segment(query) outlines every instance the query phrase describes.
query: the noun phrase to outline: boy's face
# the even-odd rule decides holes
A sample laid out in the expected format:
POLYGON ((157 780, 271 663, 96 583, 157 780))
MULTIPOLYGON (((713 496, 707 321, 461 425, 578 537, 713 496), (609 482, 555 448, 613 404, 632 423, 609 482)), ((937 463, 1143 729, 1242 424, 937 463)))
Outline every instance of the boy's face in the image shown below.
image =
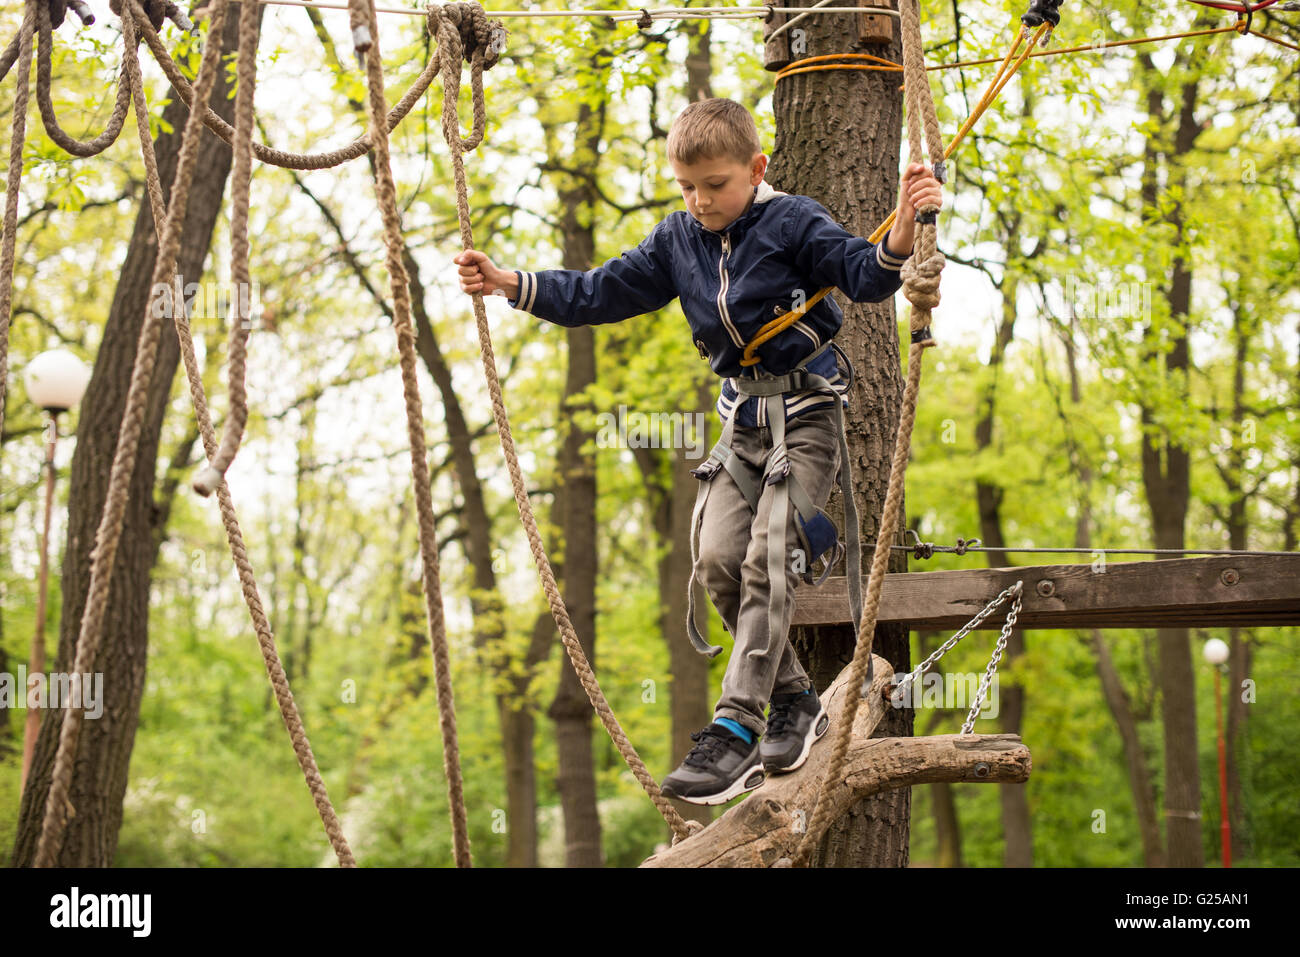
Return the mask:
POLYGON ((767 163, 767 156, 757 152, 747 167, 731 158, 705 159, 690 165, 671 161, 675 178, 682 191, 687 210, 707 228, 718 231, 723 230, 746 211, 753 196, 753 188, 762 181, 767 163))

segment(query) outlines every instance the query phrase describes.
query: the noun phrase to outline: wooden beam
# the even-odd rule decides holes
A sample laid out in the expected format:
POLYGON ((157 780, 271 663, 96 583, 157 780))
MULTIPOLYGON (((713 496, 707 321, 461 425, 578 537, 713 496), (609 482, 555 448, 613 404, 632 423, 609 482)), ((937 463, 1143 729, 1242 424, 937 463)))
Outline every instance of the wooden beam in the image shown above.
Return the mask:
MULTIPOLYGON (((1231 556, 1094 564, 1054 565, 891 574, 883 582, 879 621, 904 624, 914 630, 955 630, 970 621, 986 604, 1017 580, 1025 582, 1018 628, 1208 627, 1300 625, 1300 556, 1231 556)), ((820 587, 798 587, 792 625, 809 626, 846 623, 850 620, 846 578, 832 576, 820 587)), ((981 623, 980 629, 1001 629, 1009 601, 981 623)))

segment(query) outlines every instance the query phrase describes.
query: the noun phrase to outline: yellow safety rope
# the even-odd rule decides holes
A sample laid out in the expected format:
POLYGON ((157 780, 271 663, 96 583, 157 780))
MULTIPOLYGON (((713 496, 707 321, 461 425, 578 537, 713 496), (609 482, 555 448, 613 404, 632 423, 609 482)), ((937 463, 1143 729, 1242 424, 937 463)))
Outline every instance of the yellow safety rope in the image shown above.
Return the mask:
MULTIPOLYGON (((1001 63, 998 70, 970 115, 949 143, 944 152, 945 160, 1018 70, 1043 35, 1051 30, 1051 24, 1045 22, 1038 27, 1025 50, 1008 70, 1008 65, 1028 34, 1028 30, 1017 30, 1014 41, 1001 63)), ((744 368, 758 363, 757 348, 790 327, 818 302, 837 287, 829 286, 819 291, 802 305, 766 323, 745 347, 739 364, 744 368)), ((896 219, 896 208, 876 229, 868 240, 878 244, 896 219)), ((860 66, 848 64, 835 64, 821 67, 807 67, 808 70, 843 68, 872 69, 886 69, 886 66, 860 66)), ((902 70, 902 66, 881 60, 888 68, 902 70)), ((869 54, 849 54, 853 56, 879 58, 869 54)), ((815 57, 808 60, 830 59, 836 55, 825 57, 815 57)), ((776 76, 789 75, 787 68, 776 76)), ((809 62, 803 59, 794 63, 809 62)))

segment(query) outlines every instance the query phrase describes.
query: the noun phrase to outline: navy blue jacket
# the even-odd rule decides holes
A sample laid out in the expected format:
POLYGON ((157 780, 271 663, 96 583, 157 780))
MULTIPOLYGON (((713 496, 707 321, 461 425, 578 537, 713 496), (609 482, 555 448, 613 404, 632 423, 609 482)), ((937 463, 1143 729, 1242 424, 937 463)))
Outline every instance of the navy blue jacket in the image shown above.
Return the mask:
MULTIPOLYGON (((878 302, 890 298, 901 287, 900 268, 905 260, 886 251, 888 237, 877 246, 843 229, 820 203, 809 197, 776 191, 764 181, 757 185, 749 209, 721 231, 707 228, 684 209, 671 213, 636 247, 592 270, 517 271, 520 292, 510 305, 567 328, 615 322, 657 310, 679 297, 697 349, 724 381, 717 408, 724 421, 734 413, 737 395, 733 379, 757 368, 776 375, 785 374, 840 331, 844 315, 830 294, 818 302, 795 324, 758 348, 759 365, 746 368, 740 365, 744 347, 767 321, 801 304, 825 286, 835 286, 853 302, 878 302)), ((831 348, 807 367, 832 383, 847 406, 848 380, 831 348)), ((786 418, 831 406, 834 401, 818 393, 798 393, 785 396, 786 418)), ((765 405, 754 397, 741 404, 737 426, 766 425, 765 405)))

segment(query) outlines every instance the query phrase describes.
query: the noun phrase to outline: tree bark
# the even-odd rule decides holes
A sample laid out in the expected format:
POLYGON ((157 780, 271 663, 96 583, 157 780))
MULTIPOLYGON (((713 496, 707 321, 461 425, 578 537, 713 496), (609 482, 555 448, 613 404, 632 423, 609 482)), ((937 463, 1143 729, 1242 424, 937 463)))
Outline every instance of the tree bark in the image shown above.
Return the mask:
MULTIPOLYGON (((1194 112, 1199 84, 1195 78, 1181 85, 1172 143, 1166 143, 1163 129, 1166 124, 1164 92, 1149 56, 1145 55, 1148 113, 1159 122, 1160 130, 1146 139, 1142 180, 1143 216, 1158 215, 1159 170, 1165 171, 1170 187, 1180 190, 1164 220, 1173 227, 1170 241, 1175 248, 1169 285, 1164 289, 1172 328, 1164 331, 1149 323, 1144 332, 1145 360, 1160 367, 1163 377, 1178 378, 1186 395, 1186 377, 1191 368, 1188 330, 1192 272, 1191 262, 1181 251, 1187 241, 1182 197, 1187 177, 1181 158, 1190 152, 1199 129, 1194 112)), ((1203 867, 1200 814, 1201 808, 1194 679, 1188 629, 1160 628, 1157 635, 1166 771, 1164 801, 1167 824, 1168 864, 1180 867, 1203 867)), ((1155 548, 1178 549, 1185 547, 1185 522, 1190 496, 1190 454, 1158 419, 1157 411, 1143 394, 1141 402, 1143 485, 1152 516, 1155 548)), ((1186 54, 1178 55, 1174 70, 1186 66, 1186 54)))
MULTIPOLYGON (((1000 286, 1002 313, 989 363, 991 375, 981 397, 980 410, 975 429, 976 450, 981 451, 992 447, 999 371, 1006 351, 1013 338, 1019 282, 1014 265, 1019 258, 1020 214, 1012 215, 1004 244, 1007 254, 1007 268, 1000 286)), ((1008 867, 1033 867, 1032 825, 1025 788, 1017 783, 999 787, 1004 840, 1004 865, 1008 867)), ((1005 544, 1000 508, 1003 497, 1003 487, 977 479, 975 484, 982 542, 986 548, 1001 549, 1005 544)), ((1024 688, 1014 680, 999 684, 1002 703, 999 715, 1004 733, 1020 735, 1024 710, 1024 688)), ((1015 675, 1016 665, 1026 651, 1024 628, 1012 629, 1006 645, 1004 677, 1015 675)), ((1006 567, 1010 564, 1006 551, 984 552, 989 567, 1006 567)), ((1025 114, 1032 112, 1026 100, 1025 114)))
MULTIPOLYGON (((108 867, 113 863, 144 681, 147 651, 150 572, 156 558, 154 483, 160 431, 179 358, 179 344, 170 324, 162 334, 110 589, 102 642, 94 669, 103 675, 103 717, 83 724, 70 799, 77 813, 71 818, 57 862, 59 866, 108 867)), ((78 440, 71 467, 67 546, 62 571, 63 600, 57 668, 66 672, 72 665, 89 582, 91 549, 104 504, 144 311, 149 301, 158 240, 147 200, 140 206, 81 411, 78 440)), ((199 152, 177 264, 182 283, 200 280, 231 165, 230 149, 205 129, 200 133, 212 147, 199 152)), ((44 713, 27 788, 22 799, 12 866, 30 866, 34 858, 56 751, 62 711, 44 713)), ((173 132, 160 134, 155 144, 164 196, 168 199, 187 111, 177 96, 164 109, 163 117, 173 132)), ((233 99, 223 71, 214 88, 209 106, 230 123, 233 119, 233 99)), ((225 51, 236 49, 238 17, 227 17, 222 42, 225 51)))
MULTIPOLYGON (((1147 756, 1141 745, 1134 711, 1112 659, 1102 630, 1091 629, 1091 638, 1102 694, 1119 732, 1142 843, 1144 864, 1148 867, 1164 867, 1164 853, 1156 808, 1155 793, 1147 756)), ((1091 492, 1093 471, 1091 463, 1083 458, 1068 428, 1066 432, 1071 464, 1079 475, 1078 513, 1074 543, 1078 548, 1089 548, 1091 540, 1091 492)), ((1077 408, 1082 398, 1074 339, 1074 321, 1071 315, 1070 324, 1058 329, 1065 350, 1072 408, 1077 408)), ((1064 407, 1057 407, 1063 423, 1068 423, 1068 415, 1064 407)))
MULTIPOLYGON (((777 138, 766 178, 775 189, 817 198, 848 231, 867 237, 897 204, 902 107, 896 73, 833 70, 795 75, 777 82, 773 98, 777 138)), ((899 341, 892 300, 874 304, 855 304, 834 293, 845 315, 844 327, 836 338, 857 371, 846 422, 863 543, 873 543, 885 497, 902 396, 899 341)), ((851 805, 825 836, 813 862, 825 866, 905 866, 908 860, 910 791, 906 788, 869 797, 851 805)), ((855 640, 852 626, 791 629, 791 639, 817 690, 825 690, 852 656, 855 640)), ((839 51, 871 52, 901 63, 901 47, 897 36, 888 46, 859 44, 854 17, 810 17, 799 23, 807 32, 807 57, 839 51)), ((909 670, 908 631, 899 626, 878 626, 872 647, 896 672, 909 670)), ((879 728, 881 736, 898 737, 911 735, 912 709, 891 709, 879 728)), ((843 529, 842 497, 846 489, 832 494, 827 510, 843 529)), ((892 555, 888 571, 906 572, 905 554, 892 555)), ((864 574, 870 566, 872 546, 865 544, 862 563, 864 574)))
MULTIPOLYGON (((568 365, 561 419, 564 440, 558 468, 564 490, 563 524, 564 597, 574 627, 587 658, 595 669, 595 603, 597 563, 596 470, 594 455, 582 453, 582 446, 595 438, 591 432, 578 427, 576 419, 591 410, 589 400, 574 401, 596 380, 594 329, 588 325, 567 329, 568 365)), ((565 824, 566 865, 570 867, 598 867, 603 865, 593 754, 593 714, 591 704, 566 655, 561 657, 559 684, 548 713, 555 723, 559 766, 558 783, 565 824)), ((591 175, 566 177, 560 196, 564 268, 586 270, 594 266, 595 248, 592 211, 598 199, 594 187, 605 115, 603 97, 594 107, 586 99, 578 105, 574 152, 568 164, 591 175)))

